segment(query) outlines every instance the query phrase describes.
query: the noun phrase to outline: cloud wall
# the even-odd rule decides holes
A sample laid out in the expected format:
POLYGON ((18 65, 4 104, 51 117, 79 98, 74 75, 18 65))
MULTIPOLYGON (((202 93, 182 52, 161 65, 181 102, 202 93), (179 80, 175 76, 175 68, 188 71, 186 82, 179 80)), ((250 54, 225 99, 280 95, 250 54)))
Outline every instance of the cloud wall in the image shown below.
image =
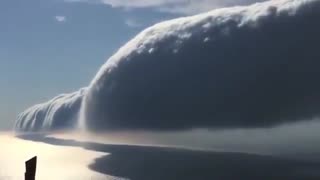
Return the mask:
POLYGON ((86 91, 75 92, 78 96, 68 96, 57 101, 53 100, 43 105, 38 105, 21 114, 18 119, 16 128, 26 130, 49 129, 58 127, 79 116, 77 123, 88 130, 99 131, 121 129, 166 130, 178 130, 196 128, 245 128, 268 127, 310 119, 319 115, 320 99, 320 86, 318 82, 320 62, 319 44, 320 40, 320 0, 275 0, 244 7, 235 7, 216 10, 194 16, 186 17, 163 22, 150 27, 143 31, 118 50, 100 69, 86 91), (48 111, 51 106, 55 107, 60 111, 48 111), (38 112, 42 112, 40 118, 36 116, 38 112), (78 113, 81 103, 80 116, 78 113))
POLYGON ((234 128, 267 127, 308 118, 318 115, 320 88, 318 83, 320 56, 318 43, 320 39, 320 24, 317 20, 320 16, 319 1, 296 1, 278 0, 253 5, 248 7, 236 7, 217 10, 194 16, 163 22, 146 29, 130 41, 106 62, 92 82, 85 100, 84 115, 85 126, 93 130, 116 129, 154 129, 161 130, 165 129, 212 128, 234 128))
POLYGON ((35 105, 29 108, 17 116, 17 120, 15 124, 15 131, 43 131, 58 130, 68 128, 74 128, 79 124, 77 123, 78 117, 78 112, 79 112, 83 96, 86 90, 87 89, 82 89, 78 91, 73 93, 60 95, 47 102, 40 104, 35 105))

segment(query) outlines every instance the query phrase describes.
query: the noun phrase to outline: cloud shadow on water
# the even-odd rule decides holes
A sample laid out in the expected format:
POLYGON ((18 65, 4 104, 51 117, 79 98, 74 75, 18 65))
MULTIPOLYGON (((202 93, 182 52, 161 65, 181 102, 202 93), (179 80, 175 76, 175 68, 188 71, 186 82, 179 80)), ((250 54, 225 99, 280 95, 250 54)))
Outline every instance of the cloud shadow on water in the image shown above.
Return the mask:
POLYGON ((108 175, 126 178, 133 180, 146 180, 181 179, 185 180, 198 179, 217 179, 221 180, 242 179, 246 180, 251 179, 267 180, 272 179, 292 180, 293 179, 320 179, 320 163, 292 160, 276 157, 262 155, 228 152, 209 152, 166 147, 136 146, 138 145, 122 145, 106 144, 90 142, 84 142, 67 139, 62 139, 40 135, 25 135, 17 137, 27 140, 46 143, 50 145, 80 147, 90 150, 100 152, 111 153, 96 159, 87 167, 92 170, 108 175))

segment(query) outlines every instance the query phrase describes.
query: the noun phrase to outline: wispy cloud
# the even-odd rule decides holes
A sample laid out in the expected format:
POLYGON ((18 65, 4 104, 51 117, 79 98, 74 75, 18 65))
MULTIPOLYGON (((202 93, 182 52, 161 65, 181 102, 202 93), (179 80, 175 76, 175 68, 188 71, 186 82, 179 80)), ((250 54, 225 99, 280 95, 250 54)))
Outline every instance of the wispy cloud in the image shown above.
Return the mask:
POLYGON ((67 2, 79 2, 99 4, 103 4, 108 5, 115 8, 135 9, 140 8, 153 8, 154 10, 178 14, 194 14, 211 10, 217 8, 238 5, 244 5, 251 4, 257 2, 266 1, 264 0, 64 0, 67 2))
POLYGON ((127 19, 126 18, 125 23, 128 27, 135 28, 143 26, 143 24, 135 19, 133 19, 129 18, 131 19, 127 19))
POLYGON ((55 16, 55 20, 59 22, 66 22, 66 20, 67 20, 65 16, 55 16))

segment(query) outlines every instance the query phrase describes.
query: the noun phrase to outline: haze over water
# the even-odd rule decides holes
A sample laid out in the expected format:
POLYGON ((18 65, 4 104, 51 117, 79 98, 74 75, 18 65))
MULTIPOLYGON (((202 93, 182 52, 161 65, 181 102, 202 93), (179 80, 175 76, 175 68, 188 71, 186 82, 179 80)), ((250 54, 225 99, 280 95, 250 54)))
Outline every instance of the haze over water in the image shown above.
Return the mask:
MULTIPOLYGON (((45 135, 41 134, 35 134, 35 136, 28 136, 24 139, 19 138, 10 132, 4 132, 0 133, 0 139, 1 145, 0 154, 0 179, 19 179, 23 178, 25 169, 24 162, 34 156, 38 156, 38 160, 37 179, 64 179, 68 180, 77 179, 122 179, 126 176, 117 176, 118 171, 122 168, 126 169, 128 163, 139 158, 146 160, 147 154, 140 154, 141 150, 130 147, 136 145, 140 146, 167 147, 176 147, 186 149, 208 150, 214 152, 241 152, 260 155, 272 155, 276 157, 292 159, 297 159, 309 162, 320 162, 320 153, 319 141, 316 135, 320 125, 316 120, 309 123, 300 123, 287 126, 281 126, 276 128, 247 130, 240 129, 236 130, 214 131, 210 131, 201 129, 181 132, 119 132, 99 134, 82 133, 78 132, 59 132, 52 134, 45 135), (102 157, 108 157, 108 152, 117 154, 119 151, 121 156, 125 159, 118 162, 121 164, 113 164, 117 162, 110 161, 102 167, 112 168, 117 168, 117 171, 108 171, 99 173, 99 168, 94 168, 93 164, 97 162, 96 160, 102 157), (308 133, 300 133, 305 131, 308 130, 308 133), (128 149, 121 148, 124 146, 128 149)), ((161 155, 161 151, 152 148, 147 151, 155 151, 156 154, 161 155)), ((155 163, 160 160, 155 158, 155 163)))

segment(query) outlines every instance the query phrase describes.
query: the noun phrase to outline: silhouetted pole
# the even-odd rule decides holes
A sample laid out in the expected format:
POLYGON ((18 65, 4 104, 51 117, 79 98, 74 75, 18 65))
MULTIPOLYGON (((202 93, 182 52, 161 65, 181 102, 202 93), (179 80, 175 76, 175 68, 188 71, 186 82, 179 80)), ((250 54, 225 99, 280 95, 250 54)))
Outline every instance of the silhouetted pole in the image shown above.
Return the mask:
POLYGON ((34 157, 29 160, 25 162, 26 168, 25 176, 25 180, 35 180, 36 170, 37 158, 36 156, 34 157))

